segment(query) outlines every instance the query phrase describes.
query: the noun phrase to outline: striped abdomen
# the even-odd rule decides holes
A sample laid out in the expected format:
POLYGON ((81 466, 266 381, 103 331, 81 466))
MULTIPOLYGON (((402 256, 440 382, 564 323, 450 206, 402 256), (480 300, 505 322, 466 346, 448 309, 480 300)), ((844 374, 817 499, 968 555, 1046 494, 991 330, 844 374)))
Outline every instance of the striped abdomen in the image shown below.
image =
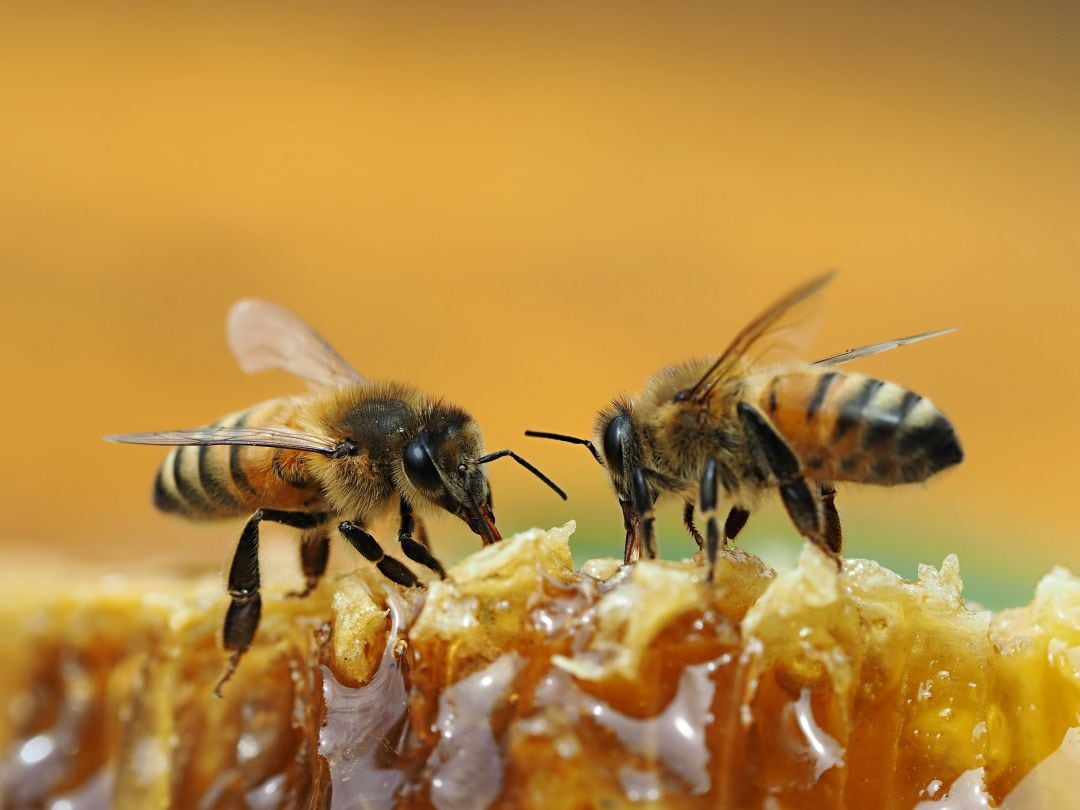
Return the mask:
MULTIPOLYGON (((182 446, 172 449, 157 474, 153 490, 154 505, 162 511, 181 515, 191 519, 215 519, 246 515, 259 508, 309 511, 312 506, 321 502, 321 494, 304 472, 303 454, 260 447, 215 445, 211 446, 182 446)), ((215 424, 230 427, 257 426, 292 426, 291 416, 301 404, 300 398, 280 398, 263 403, 245 412, 229 415, 215 424)))
POLYGON ((963 454, 951 423, 931 401, 898 385, 857 374, 812 368, 782 373, 764 380, 756 393, 757 404, 802 461, 807 478, 888 485, 921 481, 942 469, 961 462, 963 454))

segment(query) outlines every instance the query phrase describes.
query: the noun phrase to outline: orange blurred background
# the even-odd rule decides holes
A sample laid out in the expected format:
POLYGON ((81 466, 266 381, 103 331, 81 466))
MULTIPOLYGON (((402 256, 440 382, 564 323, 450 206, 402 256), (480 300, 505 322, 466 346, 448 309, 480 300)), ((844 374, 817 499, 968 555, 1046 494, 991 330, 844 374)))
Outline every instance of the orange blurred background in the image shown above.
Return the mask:
MULTIPOLYGON (((15 559, 57 555, 132 568, 150 565, 214 568, 229 559, 238 525, 190 526, 153 512, 149 485, 165 451, 104 444, 104 433, 198 426, 239 407, 303 387, 282 375, 242 376, 224 345, 223 318, 232 301, 251 294, 287 303, 309 319, 367 376, 405 379, 466 406, 484 426, 488 448, 515 447, 572 492, 564 505, 508 460, 490 469, 503 532, 579 519, 578 554, 620 553, 622 521, 602 472, 581 449, 522 438, 524 427, 587 434, 596 409, 668 361, 720 350, 744 322, 789 287, 834 266, 828 317, 811 355, 953 324, 960 333, 865 361, 858 368, 932 396, 957 425, 967 453, 964 464, 925 485, 886 491, 852 486, 840 494, 849 555, 876 557, 907 574, 956 550, 970 594, 995 606, 1025 601, 1036 579, 1056 562, 1078 567, 1076 487, 1080 257, 1080 16, 1072 4, 776 4, 734 8, 715 4, 339 5, 304 11, 279 5, 44 5, 0 11, 0 239, 6 384, 0 534, 15 559)), ((746 545, 790 558, 801 544, 777 505, 750 521, 746 545)), ((443 557, 477 546, 461 524, 448 517, 431 526, 443 557)), ((659 523, 665 553, 683 557, 693 550, 672 504, 659 523)), ((268 553, 295 553, 283 537, 268 553)), ((340 544, 338 561, 359 559, 340 544)))

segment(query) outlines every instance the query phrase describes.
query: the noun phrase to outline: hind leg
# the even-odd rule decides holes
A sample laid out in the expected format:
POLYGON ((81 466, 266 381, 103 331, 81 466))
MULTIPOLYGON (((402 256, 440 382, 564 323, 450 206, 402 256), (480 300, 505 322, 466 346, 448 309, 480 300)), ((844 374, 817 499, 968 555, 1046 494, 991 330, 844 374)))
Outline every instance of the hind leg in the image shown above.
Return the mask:
POLYGON ((837 555, 841 552, 843 539, 840 518, 834 502, 836 493, 834 485, 828 482, 819 484, 823 517, 823 532, 825 542, 829 549, 837 555))
MULTIPOLYGON (((838 548, 833 548, 829 540, 839 544, 839 536, 829 537, 826 521, 828 514, 823 504, 823 494, 816 485, 812 490, 802 474, 802 465, 795 453, 760 411, 745 402, 738 405, 738 412, 745 431, 756 443, 777 482, 780 495, 789 516, 799 532, 813 543, 834 561, 839 571, 841 565, 838 548)), ((838 517, 834 527, 839 531, 838 517)), ((830 509, 835 515, 835 507, 830 509)))
POLYGON ((231 564, 228 581, 228 590, 231 600, 226 616, 223 631, 224 648, 231 653, 226 671, 215 686, 214 694, 221 698, 221 688, 233 674, 242 656, 250 646, 261 618, 260 576, 258 555, 259 551, 259 523, 266 520, 301 529, 313 529, 325 520, 325 514, 316 514, 260 509, 251 516, 244 528, 231 564))

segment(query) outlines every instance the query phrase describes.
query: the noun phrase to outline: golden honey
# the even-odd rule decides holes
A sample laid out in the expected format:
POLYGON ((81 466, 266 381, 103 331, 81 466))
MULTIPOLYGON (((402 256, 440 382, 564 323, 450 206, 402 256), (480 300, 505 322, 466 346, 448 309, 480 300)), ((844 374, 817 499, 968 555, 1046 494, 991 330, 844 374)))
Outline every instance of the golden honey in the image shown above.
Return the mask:
POLYGON ((602 559, 574 571, 569 556, 570 527, 529 532, 474 553, 425 591, 398 589, 365 568, 327 581, 306 600, 268 598, 260 634, 219 701, 211 693, 225 660, 216 640, 224 604, 216 580, 98 583, 65 593, 37 594, 13 582, 0 605, 3 627, 0 806, 79 809, 103 807, 566 808, 901 808, 1078 806, 1074 777, 1080 758, 1080 580, 1059 568, 1042 580, 1030 606, 996 614, 964 605, 956 557, 908 582, 869 560, 846 560, 843 572, 809 546, 794 570, 777 574, 738 548, 720 557, 715 586, 705 585, 700 564, 643 561, 628 569, 602 559))

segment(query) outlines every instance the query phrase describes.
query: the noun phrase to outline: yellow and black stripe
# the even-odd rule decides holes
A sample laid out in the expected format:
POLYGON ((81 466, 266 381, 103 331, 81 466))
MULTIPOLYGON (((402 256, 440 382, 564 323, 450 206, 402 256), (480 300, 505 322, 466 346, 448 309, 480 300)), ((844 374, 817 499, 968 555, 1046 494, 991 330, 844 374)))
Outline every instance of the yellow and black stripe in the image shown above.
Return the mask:
POLYGON ((963 454, 951 423, 932 402, 901 386, 862 375, 811 369, 775 375, 762 387, 757 403, 804 464, 806 476, 821 480, 837 480, 888 485, 920 481, 962 460, 963 454))
MULTIPOLYGON (((298 462, 296 453, 269 448, 237 445, 179 446, 172 449, 157 474, 153 489, 153 503, 162 511, 198 520, 226 518, 246 515, 258 508, 305 509, 320 499, 313 483, 305 476, 302 462, 298 462)), ((292 409, 289 398, 266 402, 247 411, 231 415, 214 425, 223 427, 242 427, 251 425, 286 424, 292 409)))
MULTIPOLYGON (((195 446, 182 446, 172 449, 156 476, 153 492, 155 506, 164 512, 177 514, 193 519, 211 519, 231 517, 246 514, 259 506, 255 501, 258 494, 247 479, 239 459, 240 446, 199 445, 195 446)), ((242 426, 247 413, 221 421, 217 426, 242 426)))

